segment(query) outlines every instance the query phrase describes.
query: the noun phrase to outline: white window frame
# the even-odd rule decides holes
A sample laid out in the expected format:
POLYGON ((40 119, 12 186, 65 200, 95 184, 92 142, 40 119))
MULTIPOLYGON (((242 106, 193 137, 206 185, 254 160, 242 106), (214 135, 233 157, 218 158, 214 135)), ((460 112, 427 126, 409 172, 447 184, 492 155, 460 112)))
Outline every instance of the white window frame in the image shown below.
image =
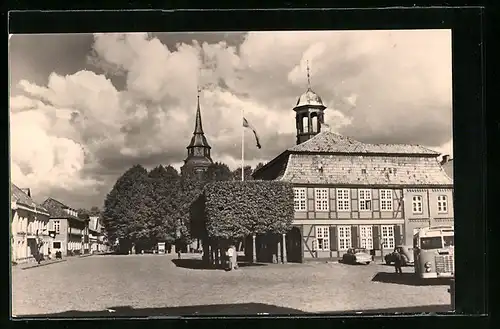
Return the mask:
POLYGON ((327 188, 316 188, 314 189, 315 203, 315 210, 318 211, 329 211, 329 189, 327 188))
POLYGON ((315 246, 314 250, 321 251, 329 251, 330 249, 330 237, 329 226, 316 226, 315 229, 315 246))
POLYGON ((448 196, 446 195, 438 195, 437 200, 437 212, 441 214, 448 213, 448 196))
POLYGON ((382 243, 383 249, 394 249, 395 247, 395 233, 394 226, 392 225, 382 225, 381 228, 382 243))
POLYGON ((393 191, 389 189, 383 189, 381 190, 380 191, 380 210, 383 211, 393 211, 393 191))
POLYGON ((343 188, 339 188, 337 189, 336 190, 336 197, 337 211, 350 211, 351 209, 350 190, 348 189, 343 188))
POLYGON ((294 210, 297 211, 307 211, 307 193, 306 188, 294 188, 294 210))
POLYGON ((358 196, 359 208, 358 206, 359 211, 371 211, 372 209, 372 205, 371 207, 372 201, 372 193, 371 189, 358 189, 358 196))
POLYGON ((412 198, 412 213, 415 214, 422 214, 423 212, 423 196, 421 195, 413 195, 412 198))
POLYGON ((352 237, 351 226, 338 226, 337 229, 337 233, 338 247, 339 251, 345 251, 351 248, 352 246, 352 237))
POLYGON ((371 225, 360 225, 359 228, 360 243, 360 247, 365 249, 370 250, 374 249, 373 242, 373 226, 371 225))
POLYGON ((54 226, 54 230, 56 234, 60 234, 60 224, 61 224, 59 220, 54 220, 53 224, 54 226))

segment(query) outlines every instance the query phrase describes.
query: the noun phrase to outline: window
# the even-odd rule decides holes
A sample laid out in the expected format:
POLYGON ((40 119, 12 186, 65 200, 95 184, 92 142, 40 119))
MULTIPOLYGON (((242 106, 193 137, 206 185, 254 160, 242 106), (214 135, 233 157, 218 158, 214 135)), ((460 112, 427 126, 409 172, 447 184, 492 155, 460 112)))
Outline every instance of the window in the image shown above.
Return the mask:
POLYGON ((327 226, 316 226, 316 250, 325 251, 330 250, 329 241, 329 227, 327 226))
POLYGON ((306 211, 306 189, 304 188, 294 188, 294 209, 297 211, 306 211))
POLYGON ((392 190, 380 190, 380 207, 381 211, 392 211, 393 207, 392 202, 393 204, 392 195, 392 190))
POLYGON ((454 236, 443 236, 444 247, 447 247, 454 246, 454 236))
POLYGON ((369 226, 360 226, 360 244, 361 248, 364 248, 369 250, 373 249, 373 236, 372 227, 371 225, 369 226))
POLYGON ((438 205, 438 213, 446 213, 448 212, 447 201, 447 196, 445 195, 442 195, 438 196, 437 207, 438 205))
POLYGON ((338 234, 339 250, 346 250, 350 248, 351 248, 351 227, 349 226, 339 226, 338 229, 338 234))
POLYGON ((329 209, 329 200, 328 189, 326 188, 322 188, 320 189, 315 189, 315 197, 316 211, 328 211, 329 209))
POLYGON ((56 249, 60 249, 61 247, 61 242, 53 242, 53 248, 56 249))
POLYGON ((56 233, 57 234, 61 233, 60 232, 60 221, 54 221, 54 230, 56 233))
POLYGON ((394 228, 394 226, 390 225, 385 225, 387 226, 382 226, 382 236, 383 248, 386 249, 394 249, 395 247, 394 228))
POLYGON ((350 200, 349 189, 338 189, 336 190, 337 204, 337 211, 350 211, 350 200))
POLYGON ((418 195, 414 195, 412 199, 412 210, 414 214, 420 214, 423 212, 422 207, 422 196, 418 195))
POLYGON ((443 239, 439 236, 437 237, 424 237, 420 239, 420 248, 424 250, 435 249, 439 249, 443 247, 442 240, 443 239))
POLYGON ((370 211, 371 209, 371 190, 367 189, 360 189, 359 191, 358 189, 359 209, 361 211, 370 211))

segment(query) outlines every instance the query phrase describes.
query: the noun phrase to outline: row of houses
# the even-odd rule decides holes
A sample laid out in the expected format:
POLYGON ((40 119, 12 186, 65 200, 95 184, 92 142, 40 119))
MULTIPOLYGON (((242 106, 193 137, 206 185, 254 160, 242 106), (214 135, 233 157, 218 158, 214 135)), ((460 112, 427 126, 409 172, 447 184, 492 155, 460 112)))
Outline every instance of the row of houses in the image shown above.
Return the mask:
POLYGON ((99 216, 91 216, 87 218, 80 218, 76 209, 72 208, 57 200, 49 198, 40 205, 33 201, 30 189, 22 189, 11 182, 11 260, 15 263, 21 263, 35 261, 41 256, 46 259, 50 255, 53 259, 58 251, 63 256, 68 256, 93 253, 107 250, 107 244, 104 237, 99 216))

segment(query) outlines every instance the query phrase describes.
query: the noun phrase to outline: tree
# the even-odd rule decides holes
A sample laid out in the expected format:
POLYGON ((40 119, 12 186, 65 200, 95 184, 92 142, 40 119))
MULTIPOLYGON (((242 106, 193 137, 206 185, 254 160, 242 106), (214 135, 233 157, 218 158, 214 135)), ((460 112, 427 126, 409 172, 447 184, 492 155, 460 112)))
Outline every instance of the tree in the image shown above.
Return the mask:
POLYGON ((95 206, 92 206, 89 212, 89 215, 92 216, 99 216, 101 215, 101 211, 99 207, 95 206))
POLYGON ((147 169, 139 165, 135 165, 124 173, 117 181, 112 189, 107 196, 105 202, 102 221, 110 240, 120 239, 126 246, 141 236, 140 232, 143 231, 145 216, 147 216, 147 209, 143 206, 150 201, 147 197, 151 194, 148 190, 149 186, 147 169))
MULTIPOLYGON (((277 233, 282 234, 287 232, 291 227, 294 215, 293 189, 289 183, 274 181, 248 181, 242 182, 230 181, 228 182, 214 182, 207 185, 204 190, 204 218, 197 218, 204 221, 205 230, 198 230, 199 233, 204 232, 210 238, 230 240, 240 238, 252 234, 277 233)), ((200 227, 198 222, 195 226, 200 227)))
MULTIPOLYGON (((253 172, 251 166, 245 166, 244 169, 244 179, 245 181, 249 180, 253 180, 252 174, 253 172)), ((238 167, 237 169, 233 171, 233 180, 241 181, 241 167, 238 167)))
POLYGON ((225 164, 220 162, 216 162, 209 167, 209 179, 212 181, 224 181, 231 180, 233 179, 233 175, 229 167, 225 164))

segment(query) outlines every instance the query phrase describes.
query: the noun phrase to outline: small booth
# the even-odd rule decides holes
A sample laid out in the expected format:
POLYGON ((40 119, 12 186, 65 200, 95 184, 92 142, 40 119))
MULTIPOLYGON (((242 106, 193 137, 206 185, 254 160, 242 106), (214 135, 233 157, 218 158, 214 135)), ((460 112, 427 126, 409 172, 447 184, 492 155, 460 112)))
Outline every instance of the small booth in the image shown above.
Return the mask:
POLYGON ((166 250, 166 243, 164 242, 158 242, 158 254, 165 254, 166 250))

